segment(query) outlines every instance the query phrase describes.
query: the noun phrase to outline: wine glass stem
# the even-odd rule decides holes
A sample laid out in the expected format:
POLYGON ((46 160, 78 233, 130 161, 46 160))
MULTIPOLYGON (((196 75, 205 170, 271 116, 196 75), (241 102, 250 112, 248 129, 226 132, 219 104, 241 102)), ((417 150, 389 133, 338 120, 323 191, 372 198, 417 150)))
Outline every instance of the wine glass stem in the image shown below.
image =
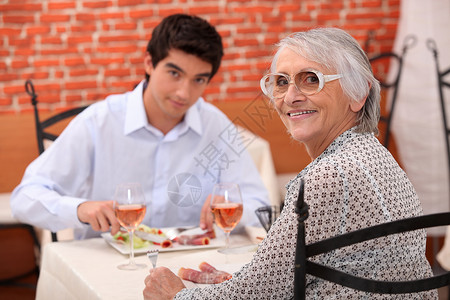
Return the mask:
POLYGON ((226 245, 225 247, 228 249, 230 244, 229 240, 230 238, 230 231, 225 231, 226 243, 225 241, 226 245))
POLYGON ((134 258, 134 231, 133 229, 129 231, 130 245, 130 250, 129 265, 135 265, 134 258))

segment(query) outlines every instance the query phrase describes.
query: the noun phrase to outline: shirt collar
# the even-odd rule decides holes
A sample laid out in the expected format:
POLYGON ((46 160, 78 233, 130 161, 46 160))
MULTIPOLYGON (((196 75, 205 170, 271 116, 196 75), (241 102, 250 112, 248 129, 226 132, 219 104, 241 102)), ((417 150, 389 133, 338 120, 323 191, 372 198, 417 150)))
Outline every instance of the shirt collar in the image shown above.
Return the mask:
POLYGON ((144 105, 143 100, 143 92, 144 80, 139 83, 139 84, 134 90, 128 93, 127 98, 127 104, 124 129, 124 134, 127 135, 141 128, 145 127, 148 123, 144 105))
MULTIPOLYGON (((155 128, 148 123, 147 117, 143 101, 143 91, 145 84, 145 80, 142 80, 134 90, 127 95, 127 105, 124 130, 124 134, 127 135, 141 128, 155 128)), ((199 109, 204 104, 204 99, 200 97, 195 104, 190 107, 186 113, 181 123, 176 126, 172 131, 175 130, 179 133, 176 135, 181 135, 191 129, 201 136, 202 132, 201 119, 199 109)))

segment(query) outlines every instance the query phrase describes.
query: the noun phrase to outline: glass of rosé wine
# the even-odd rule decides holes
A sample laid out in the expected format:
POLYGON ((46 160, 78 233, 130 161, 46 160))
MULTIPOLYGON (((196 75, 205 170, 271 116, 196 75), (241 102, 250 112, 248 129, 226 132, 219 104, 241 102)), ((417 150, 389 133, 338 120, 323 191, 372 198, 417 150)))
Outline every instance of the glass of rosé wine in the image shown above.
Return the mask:
POLYGON ((211 195, 210 206, 216 225, 222 229, 225 233, 226 239, 226 248, 229 248, 229 241, 230 233, 240 221, 243 213, 243 204, 239 185, 235 183, 219 183, 215 184, 211 195))
POLYGON ((126 270, 134 270, 147 267, 145 264, 136 264, 134 260, 134 246, 133 239, 134 231, 142 221, 146 212, 146 208, 144 194, 141 185, 138 183, 125 183, 117 185, 114 197, 114 207, 115 215, 122 227, 126 228, 129 234, 130 252, 129 260, 128 264, 122 264, 118 266, 119 269, 126 270))

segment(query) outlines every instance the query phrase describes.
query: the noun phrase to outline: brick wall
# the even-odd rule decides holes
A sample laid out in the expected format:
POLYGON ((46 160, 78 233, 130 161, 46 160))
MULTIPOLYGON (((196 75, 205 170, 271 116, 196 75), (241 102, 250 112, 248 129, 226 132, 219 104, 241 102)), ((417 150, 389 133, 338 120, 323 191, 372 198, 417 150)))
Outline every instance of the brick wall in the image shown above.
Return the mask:
POLYGON ((399 14, 400 0, 251 0, 172 0, 8 0, 0 0, 0 100, 0 114, 20 113, 31 109, 30 100, 24 89, 25 79, 33 79, 42 109, 53 110, 65 107, 89 103, 102 99, 108 94, 128 91, 143 78, 143 55, 153 27, 165 16, 179 12, 199 15, 215 25, 222 36, 225 48, 225 56, 221 68, 206 92, 206 99, 213 101, 254 99, 259 93, 259 79, 266 69, 272 52, 272 45, 281 38, 292 32, 315 26, 336 26, 347 30, 364 45, 370 30, 375 31, 375 38, 370 45, 368 54, 392 50, 399 14))

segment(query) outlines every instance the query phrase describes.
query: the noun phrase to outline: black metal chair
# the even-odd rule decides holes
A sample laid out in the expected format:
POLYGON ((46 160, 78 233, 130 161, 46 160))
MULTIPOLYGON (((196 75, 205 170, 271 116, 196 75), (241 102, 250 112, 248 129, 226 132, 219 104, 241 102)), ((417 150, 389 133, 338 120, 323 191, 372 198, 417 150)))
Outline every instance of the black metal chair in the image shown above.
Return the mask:
POLYGON ((448 122, 447 109, 447 105, 444 98, 444 92, 445 88, 450 89, 450 83, 445 81, 445 77, 450 73, 450 66, 445 70, 441 70, 439 64, 438 52, 436 42, 432 39, 428 39, 426 43, 428 48, 433 54, 435 62, 436 71, 438 82, 439 92, 439 96, 443 121, 443 126, 445 137, 445 141, 447 153, 448 175, 449 185, 450 187, 450 126, 448 122))
POLYGON ((40 244, 33 227, 29 225, 18 223, 13 223, 9 224, 0 224, 0 240, 5 241, 0 249, 0 293, 3 299, 14 299, 20 294, 23 298, 20 299, 34 299, 35 297, 37 282, 39 274, 38 260, 38 256, 40 252, 40 244))
MULTIPOLYGON (((389 143, 391 128, 391 124, 394 112, 403 65, 403 61, 408 49, 412 48, 417 43, 417 38, 412 35, 405 36, 401 56, 393 52, 385 52, 369 58, 370 62, 373 68, 378 64, 382 64, 385 62, 392 68, 396 65, 396 72, 392 82, 387 82, 387 80, 375 75, 380 82, 381 88, 384 89, 384 94, 387 95, 389 90, 391 92, 390 105, 387 109, 387 114, 380 116, 380 122, 386 123, 386 128, 385 128, 382 141, 383 145, 387 148, 389 147, 389 143)), ((366 49, 368 49, 370 40, 374 38, 374 34, 369 32, 369 38, 366 43, 366 49)))
MULTIPOLYGON (((42 121, 41 120, 39 115, 38 104, 37 98, 38 96, 35 91, 34 86, 31 80, 26 80, 25 85, 26 92, 30 95, 32 104, 34 109, 36 133, 39 153, 39 155, 45 151, 44 140, 55 141, 58 135, 45 130, 51 126, 68 119, 78 114, 89 106, 83 106, 70 109, 56 114, 42 121)), ((52 241, 57 241, 57 234, 54 232, 52 232, 52 241)))
POLYGON ((450 225, 450 212, 441 213, 426 215, 404 219, 386 223, 362 229, 327 239, 307 245, 305 243, 305 229, 304 222, 308 217, 308 207, 304 200, 304 185, 302 180, 296 206, 296 211, 298 215, 298 233, 296 249, 295 272, 294 299, 305 299, 306 273, 322 279, 347 287, 357 290, 374 293, 389 294, 416 293, 450 285, 450 272, 423 279, 407 281, 382 281, 363 278, 352 275, 308 260, 310 257, 335 250, 339 248, 359 243, 365 241, 393 234, 398 233, 425 228, 450 225))

